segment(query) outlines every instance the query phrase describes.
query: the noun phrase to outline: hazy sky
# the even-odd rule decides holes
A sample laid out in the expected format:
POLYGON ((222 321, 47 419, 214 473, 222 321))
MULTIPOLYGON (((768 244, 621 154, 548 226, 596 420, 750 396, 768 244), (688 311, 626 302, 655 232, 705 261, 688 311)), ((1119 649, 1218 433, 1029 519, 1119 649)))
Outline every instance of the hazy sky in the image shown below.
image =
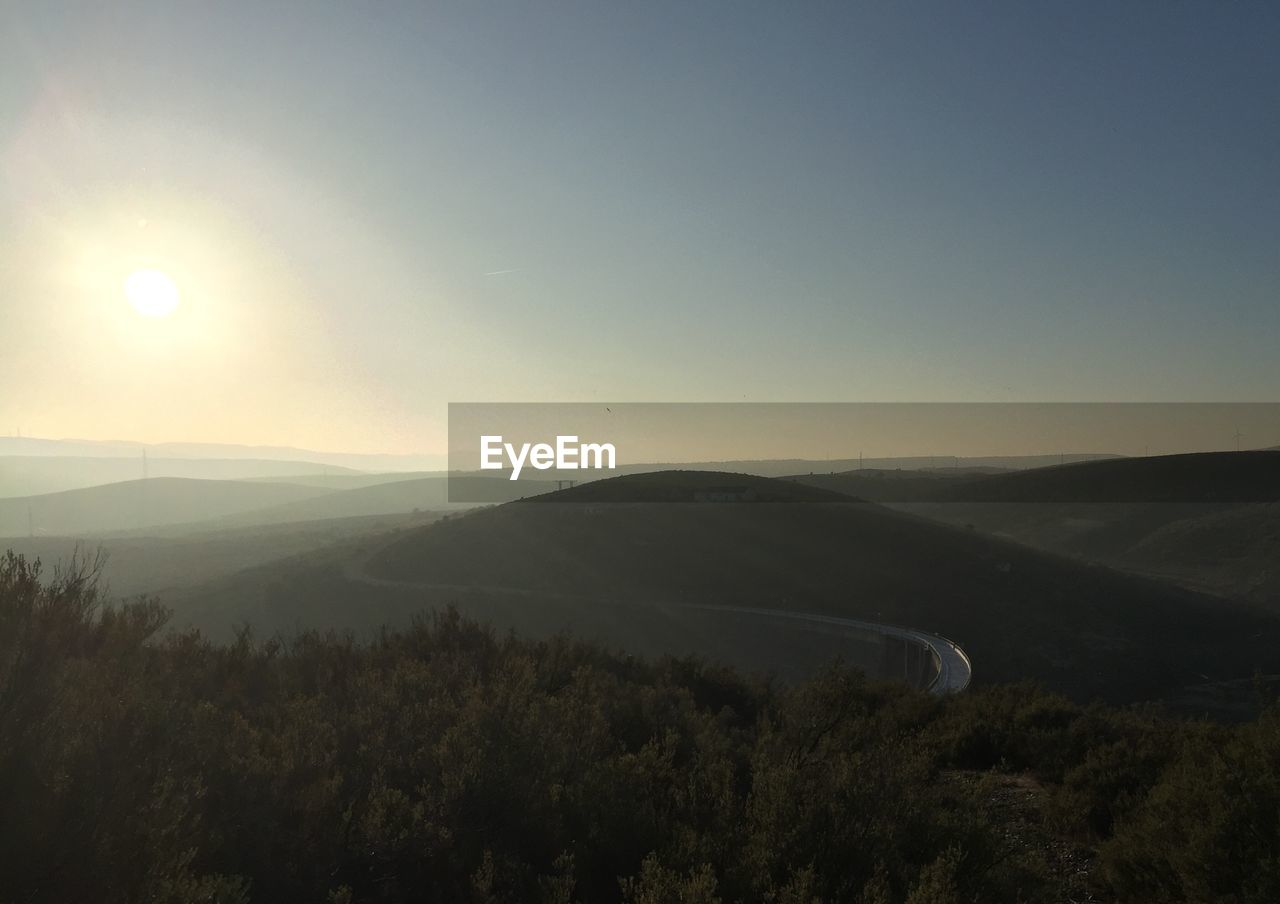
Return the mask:
POLYGON ((0 432, 95 438, 272 443, 357 451, 442 451, 448 401, 927 400, 1277 400, 1280 390, 1280 7, 1273 3, 457 3, 0 3, 0 432), (161 269, 177 283, 183 301, 170 318, 142 318, 123 296, 124 279, 137 268, 161 269))

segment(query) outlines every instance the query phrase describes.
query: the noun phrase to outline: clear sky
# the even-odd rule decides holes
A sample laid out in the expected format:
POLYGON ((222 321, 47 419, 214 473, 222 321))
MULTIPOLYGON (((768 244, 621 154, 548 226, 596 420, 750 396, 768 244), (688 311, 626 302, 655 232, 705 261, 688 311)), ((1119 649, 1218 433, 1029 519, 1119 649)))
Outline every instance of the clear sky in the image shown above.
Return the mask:
POLYGON ((1277 400, 1280 388, 1280 5, 1272 3, 490 3, 0 3, 0 434, 286 444, 339 451, 441 451, 448 401, 1277 400), (165 272, 182 299, 170 317, 144 317, 132 308, 122 286, 137 269, 165 272))

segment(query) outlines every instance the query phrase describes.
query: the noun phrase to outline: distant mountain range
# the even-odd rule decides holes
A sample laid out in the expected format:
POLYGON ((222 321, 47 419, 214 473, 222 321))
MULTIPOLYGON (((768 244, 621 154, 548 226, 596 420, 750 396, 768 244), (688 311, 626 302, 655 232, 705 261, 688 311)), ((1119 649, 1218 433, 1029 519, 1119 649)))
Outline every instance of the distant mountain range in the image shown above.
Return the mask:
POLYGON ((141 458, 143 454, 159 459, 198 459, 308 462, 312 464, 366 471, 403 471, 444 470, 447 458, 443 455, 407 455, 340 453, 325 452, 289 447, 207 443, 166 443, 150 444, 125 441, 102 441, 21 437, 0 437, 0 456, 107 458, 141 458))
MULTIPOLYGON (((40 495, 151 477, 215 480, 261 480, 298 483, 334 489, 350 489, 395 480, 444 475, 448 466, 444 455, 369 455, 319 452, 294 448, 225 444, 108 442, 0 436, 0 499, 40 495)), ((925 456, 902 458, 812 460, 795 459, 629 464, 609 472, 527 471, 506 499, 544 491, 543 481, 569 478, 580 482, 634 473, 676 470, 713 470, 773 477, 800 474, 825 474, 864 469, 922 469, 955 477, 965 473, 1028 469, 1057 464, 1116 457, 1105 453, 1081 453, 1064 455, 1004 457, 925 456)), ((507 476, 502 472, 489 471, 466 474, 485 482, 507 476)), ((487 494, 471 502, 499 501, 487 494)))
POLYGON ((84 457, 0 455, 0 499, 32 496, 100 486, 150 477, 201 480, 256 480, 296 482, 295 478, 320 479, 342 475, 356 477, 362 474, 348 469, 297 461, 268 461, 249 459, 170 459, 148 456, 145 466, 140 456, 95 458, 84 457))
POLYGON ((147 480, 137 480, 22 498, 0 499, 0 536, 72 536, 143 528, 220 518, 269 506, 307 499, 330 491, 290 484, 168 478, 154 478, 147 480))
MULTIPOLYGON (((145 480, 131 480, 53 493, 0 499, 0 537, 81 537, 142 531, 173 536, 203 531, 430 511, 451 511, 476 503, 450 503, 451 481, 442 473, 395 481, 392 476, 346 474, 293 480, 223 480, 155 477, 145 480)), ((468 487, 468 498, 485 503, 504 502, 553 488, 554 484, 486 478, 457 477, 453 491, 460 485, 468 487)))
POLYGON ((221 480, 264 479, 274 481, 284 478, 355 476, 370 472, 411 474, 444 468, 444 456, 367 455, 317 452, 303 449, 222 444, 105 442, 14 437, 0 437, 0 498, 32 496, 151 477, 221 480))

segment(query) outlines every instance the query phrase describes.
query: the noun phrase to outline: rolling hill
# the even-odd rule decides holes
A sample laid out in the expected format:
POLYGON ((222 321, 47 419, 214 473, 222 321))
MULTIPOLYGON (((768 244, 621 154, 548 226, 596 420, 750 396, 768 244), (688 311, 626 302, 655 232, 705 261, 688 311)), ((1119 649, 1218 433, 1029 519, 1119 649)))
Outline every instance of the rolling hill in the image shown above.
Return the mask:
POLYGON ((784 478, 789 481, 827 490, 847 496, 868 501, 884 503, 934 501, 949 490, 975 483, 995 473, 1005 473, 1003 469, 944 469, 938 470, 859 469, 840 473, 796 475, 784 478))
POLYGON ((1274 609, 1280 601, 1280 503, 1243 506, 1179 519, 1160 525, 1125 550, 1117 559, 1131 567, 1180 579, 1191 585, 1239 596, 1274 609))
POLYGON ((51 566, 72 561, 73 557, 88 558, 105 553, 102 576, 107 591, 116 598, 180 593, 183 588, 223 578, 253 567, 330 546, 362 535, 381 534, 403 527, 425 524, 441 516, 435 511, 249 526, 235 529, 209 530, 159 530, 106 534, 90 538, 59 536, 13 537, 0 540, 0 552, 9 549, 30 559, 38 558, 51 566))
POLYGON ((939 492, 936 501, 954 502, 1037 503, 1237 503, 1280 501, 1280 452, 1269 451, 1195 453, 1137 458, 1108 459, 994 475, 948 487, 939 492))
MULTIPOLYGON (((991 534, 1066 555, 1160 577, 1196 589, 1237 598, 1280 611, 1280 579, 1274 538, 1280 534, 1280 452, 1214 453, 1103 461, 963 480, 908 498, 887 488, 876 498, 899 497, 897 508, 951 524, 971 526, 991 534)), ((845 481, 842 490, 863 489, 845 481)))
POLYGON ((169 478, 152 478, 20 498, 0 499, 0 536, 57 535, 78 535, 157 527, 224 517, 278 504, 295 502, 327 494, 327 490, 290 484, 169 478))
POLYGON ((514 482, 494 477, 447 477, 444 473, 398 481, 395 475, 336 474, 332 475, 298 475, 286 481, 252 480, 229 481, 170 478, 127 481, 80 489, 0 500, 0 537, 83 537, 89 535, 153 533, 173 538, 184 534, 290 524, 465 509, 479 504, 508 501, 555 486, 541 481, 514 482), (481 502, 449 503, 450 482, 465 489, 466 498, 481 502))
POLYGON ((152 443, 0 436, 0 458, 15 455, 53 457, 125 458, 138 461, 144 453, 155 459, 220 460, 246 460, 308 463, 318 469, 327 467, 365 471, 418 471, 445 467, 445 455, 429 455, 334 453, 293 447, 223 443, 176 442, 152 443))
POLYGON ((446 476, 448 472, 407 472, 363 473, 347 472, 327 473, 301 473, 276 476, 246 478, 252 481, 290 483, 337 491, 363 488, 382 484, 446 476))
POLYGON ((1135 458, 1111 458, 1018 470, 972 469, 903 470, 872 469, 791 476, 790 480, 878 502, 1126 504, 1133 503, 1177 503, 1188 504, 1268 502, 1280 500, 1280 452, 1267 451, 1199 453, 1135 458))
POLYGON ((587 482, 571 488, 532 497, 528 501, 534 503, 684 503, 730 501, 773 503, 840 503, 850 501, 846 496, 823 488, 747 474, 692 470, 666 470, 587 482))
MULTIPOLYGON (((143 479, 144 467, 141 457, 101 457, 0 455, 0 498, 33 496, 143 479)), ((281 461, 242 459, 201 459, 152 457, 146 461, 145 474, 151 478, 178 478, 196 480, 237 480, 258 479, 269 482, 297 482, 293 478, 301 474, 323 479, 325 475, 336 477, 342 474, 357 476, 355 471, 298 461, 281 461)))
POLYGON ((640 462, 621 465, 617 470, 617 476, 675 470, 690 470, 706 472, 739 473, 764 477, 783 477, 800 474, 854 473, 858 470, 915 471, 920 473, 1001 471, 1040 468, 1055 464, 1101 460, 1119 457, 1109 453, 1068 453, 1051 455, 995 456, 956 456, 946 455, 861 458, 854 457, 821 459, 745 459, 680 462, 640 462))
POLYGON ((351 489, 328 492, 319 489, 312 495, 219 519, 218 527, 233 527, 405 513, 429 510, 449 511, 473 507, 484 502, 507 502, 529 493, 545 492, 550 487, 546 482, 530 481, 514 482, 500 478, 478 477, 450 477, 439 475, 399 481, 381 481, 351 489), (474 501, 455 503, 449 501, 450 479, 466 486, 466 498, 474 501))
MULTIPOLYGON (((435 524, 257 569, 185 596, 181 609, 198 624, 246 620, 274 630, 302 624, 372 628, 384 621, 404 620, 421 607, 455 603, 533 632, 579 626, 626 647, 629 635, 652 635, 655 617, 687 612, 687 604, 755 606, 839 614, 933 630, 959 640, 974 659, 976 681, 1033 679, 1076 696, 1129 700, 1165 695, 1172 688, 1279 667, 1280 622, 1270 616, 1143 578, 1087 565, 964 529, 958 529, 784 481, 714 473, 623 477, 452 517, 435 524), (724 487, 755 488, 757 502, 674 501, 724 487)), ((788 645, 792 641, 770 629, 757 637, 757 645, 788 645)))

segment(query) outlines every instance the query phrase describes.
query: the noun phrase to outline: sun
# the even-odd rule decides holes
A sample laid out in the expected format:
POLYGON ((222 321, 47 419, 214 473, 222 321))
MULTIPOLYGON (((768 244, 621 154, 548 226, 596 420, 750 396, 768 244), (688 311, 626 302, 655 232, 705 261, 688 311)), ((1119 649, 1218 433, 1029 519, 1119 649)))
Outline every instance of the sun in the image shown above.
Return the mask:
POLYGON ((129 274, 124 284, 124 293, 129 302, 139 314, 149 317, 160 318, 169 316, 177 308, 180 298, 178 287, 172 279, 162 271, 154 269, 139 269, 129 274))

